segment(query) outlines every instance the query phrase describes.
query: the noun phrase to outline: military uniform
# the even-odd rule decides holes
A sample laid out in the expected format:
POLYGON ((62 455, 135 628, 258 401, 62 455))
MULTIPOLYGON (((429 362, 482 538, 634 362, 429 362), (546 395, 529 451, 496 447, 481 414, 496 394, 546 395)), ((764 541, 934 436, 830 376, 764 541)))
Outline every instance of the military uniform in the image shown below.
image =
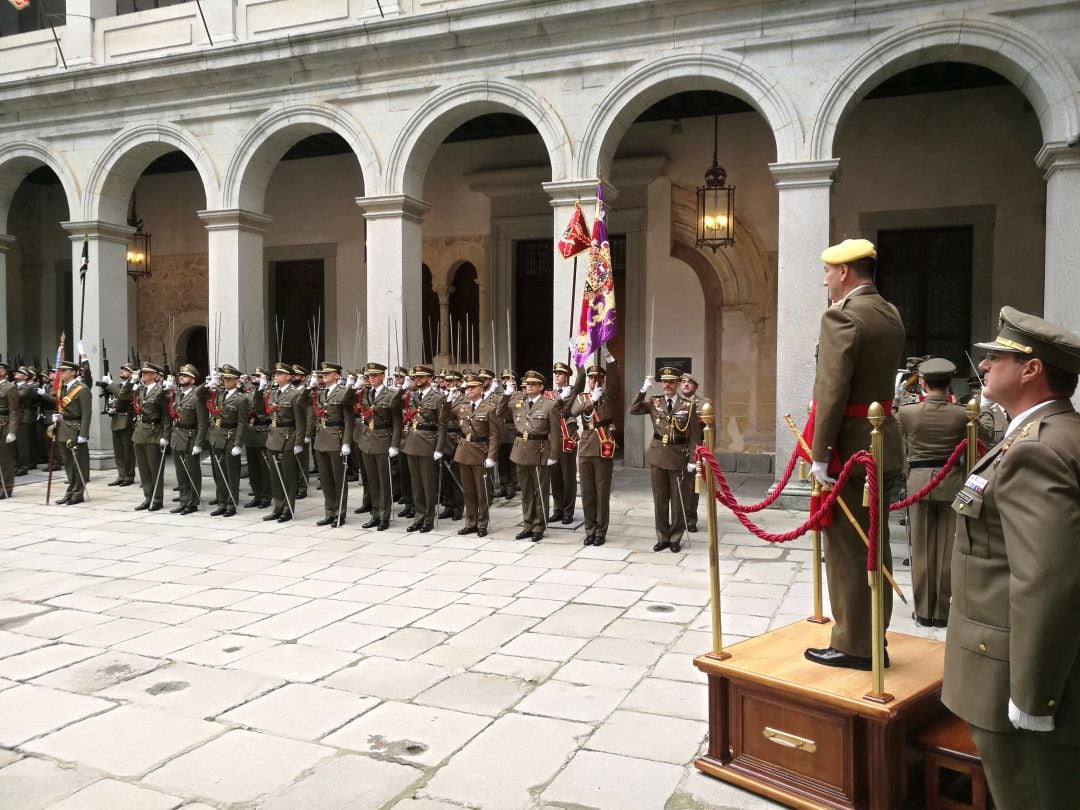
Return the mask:
MULTIPOLYGON (((453 416, 461 431, 453 452, 463 493, 465 526, 457 532, 460 536, 475 533, 482 537, 486 536, 489 524, 490 492, 487 479, 489 471, 496 467, 501 424, 500 403, 487 399, 481 394, 475 401, 466 397, 452 406, 453 416)), ((471 388, 485 386, 484 380, 477 376, 468 376, 465 385, 471 388)))
MULTIPOLYGON (((402 450, 408 457, 409 471, 412 484, 412 495, 416 514, 413 523, 406 530, 426 532, 432 530, 435 517, 437 497, 436 453, 445 443, 446 420, 445 413, 445 395, 429 384, 425 389, 414 389, 409 391, 409 409, 404 416, 407 423, 402 450)), ((429 366, 417 366, 412 369, 413 378, 425 375, 432 377, 433 371, 429 366)))
MULTIPOLYGON (((638 391, 630 407, 630 415, 648 415, 653 429, 653 438, 646 453, 645 461, 651 467, 651 479, 654 502, 654 522, 657 541, 653 548, 654 552, 669 549, 674 552, 681 551, 681 542, 685 527, 685 511, 681 501, 681 490, 684 478, 688 475, 688 466, 693 464, 693 451, 701 442, 700 424, 696 405, 676 391, 669 397, 665 395, 646 397, 646 389, 638 391)), ((660 380, 676 383, 680 378, 678 370, 670 367, 660 368, 660 380)))
MULTIPOLYGON (((381 531, 388 529, 393 507, 392 465, 399 457, 402 429, 402 402, 404 391, 400 388, 388 386, 384 382, 375 387, 367 385, 361 390, 354 408, 355 415, 354 440, 361 459, 370 496, 372 517, 363 526, 381 531), (396 450, 394 460, 389 454, 392 447, 396 450)), ((386 367, 378 363, 369 362, 364 370, 365 375, 385 375, 386 367)))
POLYGON ((172 513, 187 514, 197 511, 201 498, 202 473, 200 464, 201 454, 205 445, 209 421, 204 395, 200 387, 193 384, 199 375, 197 369, 190 365, 185 365, 179 370, 178 377, 187 377, 192 381, 188 385, 175 387, 169 391, 169 414, 172 425, 170 440, 179 492, 179 506, 171 510, 172 513))
MULTIPOLYGON (((950 506, 964 479, 962 459, 928 497, 909 506, 907 510, 911 549, 911 565, 915 605, 915 621, 919 625, 945 627, 948 621, 951 586, 951 558, 956 516, 950 506)), ((909 496, 922 489, 936 476, 956 447, 965 438, 968 419, 964 408, 949 401, 944 393, 930 388, 937 383, 944 385, 955 371, 955 366, 947 360, 934 358, 919 365, 919 373, 927 381, 928 393, 923 401, 901 407, 895 417, 905 442, 908 465, 906 490, 909 496)))
POLYGON ((109 381, 103 385, 107 399, 107 411, 110 418, 110 429, 118 477, 108 486, 128 486, 134 483, 136 463, 133 441, 135 422, 132 404, 138 383, 136 376, 139 370, 135 365, 125 364, 122 368, 127 369, 131 375, 128 380, 109 381))
MULTIPOLYGON (((333 384, 318 390, 313 401, 313 411, 316 422, 313 446, 324 503, 324 518, 315 524, 336 526, 344 524, 348 501, 348 493, 345 484, 347 457, 351 449, 350 443, 354 430, 353 400, 355 392, 346 386, 343 380, 337 379, 333 384)), ((317 373, 321 376, 328 373, 341 373, 341 366, 324 362, 317 373)))
POLYGON ((1037 394, 1022 394, 1013 357, 1050 363, 1072 379, 1064 387, 1075 386, 1080 364, 1080 337, 1039 318, 1004 307, 996 340, 976 345, 995 354, 988 364, 987 389, 1009 409, 1023 404, 1003 440, 978 461, 957 496, 953 507, 959 515, 953 557, 953 602, 947 638, 942 699, 946 706, 970 725, 996 805, 1002 808, 1075 808, 1080 789, 1080 649, 1080 567, 1077 563, 1077 528, 1080 524, 1080 418, 1067 397, 1069 391, 1044 393, 1045 372, 1023 386, 1037 394))
MULTIPOLYGON (((555 460, 553 442, 561 441, 560 408, 559 401, 546 397, 541 392, 531 398, 523 392, 517 392, 503 399, 503 407, 512 415, 515 431, 515 438, 510 458, 515 466, 522 495, 523 530, 516 539, 530 539, 534 542, 541 540, 547 527, 544 493, 548 483, 548 465, 555 460)), ((536 371, 528 371, 522 378, 523 384, 544 384, 544 377, 536 371)))
MULTIPOLYGON (((210 422, 208 434, 216 493, 217 507, 210 515, 229 517, 235 515, 238 507, 241 466, 241 458, 249 425, 250 403, 238 384, 231 388, 223 386, 209 390, 206 401, 210 422)), ((236 367, 226 364, 217 373, 223 379, 239 379, 240 371, 236 367)))
MULTIPOLYGON (((894 394, 894 375, 903 354, 906 333, 898 311, 868 282, 859 284, 826 310, 821 317, 813 412, 812 460, 829 466, 829 474, 835 476, 847 458, 870 447, 871 426, 866 417, 870 403, 878 402, 886 415, 882 429, 885 464, 883 471, 886 492, 891 488, 903 465, 898 427, 891 413, 894 394)), ((817 663, 866 669, 870 668, 871 642, 871 592, 866 583, 866 547, 846 516, 838 509, 831 525, 825 531, 824 548, 829 596, 834 619, 830 648, 808 650, 806 656, 817 663)), ((848 278, 859 279, 849 265, 876 259, 875 247, 867 240, 850 240, 824 252, 821 260, 831 267, 850 274, 848 278)), ((869 510, 862 503, 865 468, 857 466, 839 493, 864 531, 869 526, 869 510)), ((880 556, 883 567, 892 569, 887 520, 883 520, 880 556)), ((886 627, 892 612, 892 590, 885 587, 883 600, 886 627)))
POLYGON ((307 497, 312 460, 311 455, 311 445, 314 437, 316 422, 307 385, 308 371, 300 365, 292 365, 292 387, 301 393, 306 409, 306 432, 303 438, 303 450, 297 455, 298 468, 297 491, 296 499, 303 499, 307 497))
MULTIPOLYGON (((504 408, 500 433, 500 446, 498 460, 498 473, 501 486, 499 494, 508 500, 512 498, 520 488, 517 476, 517 467, 511 460, 511 454, 515 440, 514 413, 508 408, 504 408)), ((505 384, 516 384, 517 376, 512 369, 504 369, 499 380, 505 384)), ((508 396, 504 393, 499 393, 500 398, 508 396)), ((488 393, 488 397, 495 396, 488 393)))
POLYGON ((152 363, 146 363, 139 371, 156 375, 157 379, 148 384, 141 384, 134 393, 132 409, 136 416, 132 439, 144 501, 135 509, 154 511, 161 509, 163 500, 164 450, 168 443, 171 431, 171 421, 169 417, 167 393, 162 387, 161 378, 164 373, 162 368, 152 363))
MULTIPOLYGON (((398 513, 398 517, 411 518, 416 514, 413 505, 411 481, 409 477, 408 458, 403 454, 399 453, 390 459, 391 465, 392 495, 394 503, 403 504, 404 508, 398 513)), ((408 370, 401 366, 396 366, 393 371, 394 375, 394 386, 404 392, 403 384, 408 374, 408 370)), ((401 425, 404 429, 404 419, 401 425)))
MULTIPOLYGON (((438 464, 440 503, 442 510, 439 515, 440 519, 462 520, 464 510, 464 491, 458 484, 461 480, 461 472, 458 468, 454 458, 459 441, 463 435, 455 410, 456 405, 464 400, 464 392, 459 386, 464 376, 451 368, 443 372, 445 383, 446 427, 444 443, 438 448, 445 456, 438 464)), ((475 376, 470 371, 469 376, 475 376)))
MULTIPOLYGON (((578 421, 572 413, 573 399, 585 389, 585 370, 579 367, 575 385, 549 391, 545 394, 559 402, 561 439, 553 444, 553 452, 557 462, 550 470, 550 485, 552 500, 552 508, 549 522, 560 522, 568 525, 573 523, 577 496, 577 468, 579 429, 578 421)), ((561 362, 555 362, 552 373, 559 372, 570 375, 569 366, 561 362)))
POLYGON ((265 508, 271 505, 271 480, 275 475, 266 454, 266 442, 271 420, 266 405, 268 382, 266 372, 261 368, 256 368, 251 376, 254 386, 251 392, 247 394, 249 401, 249 423, 244 435, 244 445, 248 471, 248 480, 252 498, 244 504, 244 508, 265 508))
POLYGON ((39 398, 35 381, 36 371, 31 367, 22 366, 17 373, 15 386, 18 396, 18 407, 16 428, 15 457, 16 475, 23 475, 36 467, 34 452, 34 439, 33 432, 39 408, 39 398), (17 380, 20 375, 23 379, 17 380))
MULTIPOLYGON (((88 442, 93 406, 92 394, 89 388, 78 375, 63 385, 59 393, 59 401, 51 394, 43 398, 48 406, 57 410, 53 417, 54 427, 54 439, 59 450, 67 481, 67 488, 63 497, 57 500, 58 504, 77 504, 84 500, 86 483, 89 479, 89 449, 88 442)), ((80 366, 73 362, 65 361, 60 364, 60 370, 81 371, 80 366)))
POLYGON ((19 393, 14 382, 7 379, 9 369, 6 364, 0 363, 0 497, 9 497, 13 490, 15 474, 15 453, 19 412, 19 393))
POLYGON ((578 394, 573 401, 572 414, 582 420, 581 435, 577 450, 581 484, 581 496, 586 534, 584 545, 601 545, 605 544, 609 523, 609 509, 615 445, 613 420, 618 406, 620 393, 620 378, 617 365, 610 361, 607 370, 600 366, 593 366, 588 369, 588 376, 596 380, 601 390, 578 394))
MULTIPOLYGON (((271 466, 270 480, 273 510, 263 519, 286 522, 294 517, 299 481, 301 476, 300 463, 307 433, 310 402, 304 391, 287 383, 280 387, 274 386, 266 394, 265 409, 270 419, 266 437, 267 460, 271 466)), ((290 366, 278 363, 274 374, 291 374, 290 366)))

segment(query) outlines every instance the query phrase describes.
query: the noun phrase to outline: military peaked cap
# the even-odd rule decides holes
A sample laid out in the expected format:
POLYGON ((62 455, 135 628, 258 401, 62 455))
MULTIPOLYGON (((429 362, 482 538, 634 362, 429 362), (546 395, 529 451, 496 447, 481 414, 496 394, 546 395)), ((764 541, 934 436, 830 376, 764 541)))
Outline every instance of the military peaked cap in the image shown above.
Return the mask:
POLYGON ((1007 305, 1000 310, 997 338, 989 342, 974 344, 979 348, 991 351, 1018 353, 1033 357, 1073 373, 1080 373, 1080 337, 1056 324, 1038 317, 1021 312, 1007 305))

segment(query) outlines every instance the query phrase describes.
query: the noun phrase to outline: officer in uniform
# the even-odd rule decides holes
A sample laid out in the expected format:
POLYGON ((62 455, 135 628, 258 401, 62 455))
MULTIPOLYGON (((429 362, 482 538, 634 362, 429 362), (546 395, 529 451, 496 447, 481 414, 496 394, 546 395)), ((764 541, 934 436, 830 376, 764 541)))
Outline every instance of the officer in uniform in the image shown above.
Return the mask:
POLYGON ((354 431, 353 402, 355 391, 347 386, 341 376, 342 366, 324 361, 317 372, 322 384, 313 402, 313 410, 316 421, 313 445, 324 504, 324 518, 315 523, 320 526, 344 526, 347 509, 348 493, 345 484, 347 460, 351 451, 350 441, 354 431))
POLYGON ((303 390, 291 384, 292 366, 278 362, 274 370, 274 385, 266 394, 265 407, 270 419, 266 437, 267 460, 271 467, 270 481, 273 509, 262 520, 284 523, 293 519, 296 505, 300 467, 298 460, 306 447, 304 440, 307 433, 307 417, 310 410, 310 403, 303 390))
MULTIPOLYGON (((440 519, 462 520, 464 511, 464 494, 457 481, 462 481, 461 474, 454 460, 458 443, 463 435, 454 408, 465 398, 465 392, 461 386, 464 375, 453 369, 446 369, 443 374, 444 388, 446 395, 446 432, 444 444, 438 448, 443 453, 443 457, 438 463, 440 502, 442 509, 439 515, 440 519)), ((467 372, 470 377, 475 376, 472 372, 467 372)))
POLYGON ((0 362, 0 438, 0 489, 0 497, 10 497, 14 487, 16 446, 19 414, 19 393, 15 383, 8 379, 9 368, 6 363, 0 362))
POLYGON ((683 479, 697 470, 692 453, 701 442, 700 424, 696 405, 678 392, 678 384, 681 379, 679 371, 672 367, 663 367, 659 371, 663 394, 646 399, 646 395, 654 383, 652 375, 646 377, 630 408, 630 415, 648 415, 653 428, 653 439, 646 453, 645 461, 650 465, 652 489, 654 501, 654 522, 657 539, 652 551, 670 550, 676 553, 680 551, 685 525, 685 509, 681 502, 683 479))
POLYGON ((136 465, 133 438, 135 424, 132 404, 138 382, 135 377, 138 370, 135 364, 125 363, 120 368, 118 381, 114 381, 109 374, 103 375, 99 383, 106 397, 117 476, 108 486, 128 486, 134 483, 136 465))
MULTIPOLYGON (((75 505, 84 501, 86 483, 89 477, 89 452, 88 441, 93 405, 91 391, 80 377, 80 365, 72 361, 62 361, 59 367, 61 384, 58 402, 51 392, 43 398, 45 404, 56 411, 52 416, 54 427, 54 439, 60 452, 67 481, 66 493, 55 503, 75 505)), ((6 492, 10 496, 11 492, 9 487, 6 492)))
POLYGON ((177 375, 177 386, 168 392, 169 403, 168 407, 172 428, 170 440, 179 492, 179 505, 170 511, 174 514, 186 515, 197 511, 201 500, 202 473, 200 463, 202 449, 205 444, 209 420, 201 387, 194 384, 199 375, 198 370, 192 365, 188 364, 181 367, 177 375))
POLYGON ((370 361, 363 370, 366 383, 359 393, 359 398, 355 406, 355 440, 360 453, 370 501, 371 517, 362 527, 382 531, 388 529, 392 508, 392 465, 400 456, 403 388, 385 385, 387 366, 370 361))
MULTIPOLYGON (((390 457, 393 502, 402 504, 404 508, 398 513, 399 517, 412 518, 415 513, 412 498, 412 488, 407 457, 398 452, 390 457)), ((404 392, 402 401, 403 407, 408 398, 406 382, 408 375, 408 370, 400 365, 393 368, 394 387, 404 392)))
POLYGON ((498 438, 501 425, 500 402, 486 399, 484 388, 490 383, 476 374, 465 377, 465 396, 452 406, 453 417, 460 430, 453 453, 463 491, 465 526, 457 532, 460 536, 476 533, 481 538, 488 534, 490 498, 487 479, 490 471, 495 469, 499 445, 498 438))
MULTIPOLYGON (((503 408, 503 422, 500 433, 500 446, 498 460, 498 470, 501 487, 501 491, 497 493, 507 500, 511 500, 520 489, 517 477, 517 466, 510 460, 515 439, 514 414, 509 408, 503 408)), ((511 396, 505 392, 515 390, 518 378, 514 370, 508 368, 503 370, 500 376, 500 381, 503 387, 502 397, 511 396)))
POLYGON ((37 417, 39 399, 33 379, 36 373, 31 367, 22 366, 14 372, 15 384, 18 397, 18 408, 16 424, 15 461, 15 475, 25 475, 30 470, 35 468, 33 452, 33 427, 37 417))
POLYGON ((522 379, 523 391, 514 392, 512 382, 507 384, 503 407, 512 414, 515 432, 510 458, 515 467, 522 496, 523 530, 516 535, 516 539, 529 539, 534 542, 540 541, 547 527, 544 499, 544 493, 549 484, 547 468, 558 463, 552 441, 561 441, 560 401, 542 395, 546 379, 537 371, 527 371, 522 379))
MULTIPOLYGON (((876 255, 875 245, 861 238, 830 247, 822 254, 824 281, 831 304, 821 317, 812 424, 812 473, 822 485, 831 486, 846 459, 870 446, 871 426, 866 417, 870 404, 878 402, 886 416, 882 426, 885 460, 884 475, 886 492, 891 489, 903 466, 899 430, 891 412, 894 393, 894 375, 903 353, 906 338, 903 324, 897 309, 881 297, 873 283, 876 255)), ((834 620, 830 647, 807 649, 805 658, 819 664, 867 670, 871 669, 871 618, 870 591, 866 583, 866 548, 851 522, 840 511, 825 532, 826 573, 834 620)), ((855 469, 840 494, 865 532, 869 527, 869 510, 861 504, 865 470, 860 466, 855 469)), ((883 567, 892 568, 887 521, 883 521, 881 557, 883 567)), ((886 626, 892 613, 892 590, 884 589, 884 614, 886 626)))
MULTIPOLYGON (((699 495, 696 490, 694 475, 683 477, 683 490, 682 494, 685 513, 686 530, 691 533, 697 533, 699 495)), ((709 400, 698 395, 699 382, 690 373, 683 373, 680 385, 680 392, 684 398, 695 403, 695 409, 699 416, 699 427, 703 428, 700 418, 701 406, 709 400)))
POLYGON ((553 444, 553 452, 557 461, 550 469, 550 487, 552 499, 552 511, 548 518, 551 523, 560 522, 565 525, 573 524, 577 493, 578 421, 571 413, 574 398, 585 389, 585 370, 579 366, 575 386, 569 386, 570 368, 565 362, 555 362, 553 366, 553 389, 545 394, 559 401, 561 439, 553 444))
POLYGON ((164 369, 148 361, 140 368, 141 383, 134 392, 132 408, 136 421, 132 436, 133 447, 144 499, 134 510, 156 511, 162 508, 164 481, 164 449, 168 446, 171 429, 168 407, 167 393, 163 387, 164 369))
POLYGON ((996 805, 1000 808, 1075 808, 1080 791, 1080 604, 1080 565, 1077 561, 1077 528, 1080 524, 1080 417, 1071 404, 1080 371, 1080 336, 1050 322, 1006 306, 1001 310, 997 338, 975 345, 989 353, 981 363, 987 395, 1014 416, 1003 440, 978 461, 958 494, 953 507, 959 515, 953 558, 953 601, 946 646, 942 701, 951 711, 969 723, 996 805))
POLYGON ((249 429, 250 403, 239 387, 240 370, 234 366, 225 363, 220 369, 213 383, 220 382, 220 386, 211 389, 206 400, 210 420, 209 439, 212 466, 216 489, 217 508, 210 515, 230 517, 237 513, 241 464, 241 457, 245 443, 246 433, 249 429))
POLYGON ((415 387, 410 393, 410 411, 403 416, 408 423, 408 431, 403 440, 403 452, 408 458, 413 500, 416 513, 412 524, 407 527, 407 531, 428 532, 433 528, 436 510, 437 492, 436 465, 442 460, 443 454, 439 448, 445 445, 446 418, 445 395, 432 386, 432 367, 418 364, 410 371, 415 387))
MULTIPOLYGON (((915 605, 914 619, 918 626, 947 627, 951 589, 951 558, 956 519, 951 504, 964 479, 962 462, 926 497, 907 508, 911 548, 911 563, 915 605)), ((967 417, 964 408, 948 400, 947 389, 957 367, 949 361, 941 358, 931 358, 918 366, 921 387, 926 393, 923 401, 902 406, 896 414, 896 420, 905 443, 908 462, 906 489, 908 495, 918 492, 936 476, 956 447, 966 437, 967 417)))
POLYGON ((276 475, 271 469, 265 453, 267 435, 271 419, 266 406, 266 399, 269 380, 264 368, 258 367, 250 374, 252 389, 246 395, 249 400, 249 423, 244 432, 244 445, 248 470, 248 477, 252 498, 244 504, 244 508, 265 508, 271 506, 271 478, 276 475))
POLYGON ((573 401, 572 415, 582 419, 581 437, 578 447, 578 463, 581 481, 581 497, 584 514, 586 536, 584 546, 605 544, 609 521, 609 507, 615 445, 613 419, 619 406, 620 378, 614 357, 607 353, 608 368, 598 365, 590 366, 587 371, 588 382, 586 392, 578 394, 573 401))
POLYGON ((311 462, 311 444, 314 438, 315 420, 311 404, 309 385, 309 374, 303 366, 296 364, 291 366, 292 375, 291 380, 292 387, 300 393, 307 409, 306 420, 306 432, 303 437, 302 444, 302 451, 297 455, 298 469, 297 489, 296 500, 307 498, 311 462))

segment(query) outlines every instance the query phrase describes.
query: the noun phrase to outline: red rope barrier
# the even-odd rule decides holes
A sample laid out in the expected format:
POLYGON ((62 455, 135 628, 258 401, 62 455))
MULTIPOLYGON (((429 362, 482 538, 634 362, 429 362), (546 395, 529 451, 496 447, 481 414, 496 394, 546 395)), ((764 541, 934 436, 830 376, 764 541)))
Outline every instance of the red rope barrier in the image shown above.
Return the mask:
POLYGON ((927 497, 933 489, 937 487, 952 470, 956 466, 967 447, 968 441, 965 437, 956 447, 946 462, 934 476, 929 483, 917 492, 902 500, 889 504, 889 511, 897 511, 905 508, 927 497))
MULTIPOLYGON (((737 511, 745 513, 754 513, 765 509, 772 505, 782 493, 789 481, 798 460, 798 449, 794 448, 783 474, 775 485, 773 491, 767 495, 765 499, 755 504, 747 505, 738 504, 735 500, 731 494, 731 502, 737 507, 737 511)), ((714 481, 718 479, 714 474, 714 481)))

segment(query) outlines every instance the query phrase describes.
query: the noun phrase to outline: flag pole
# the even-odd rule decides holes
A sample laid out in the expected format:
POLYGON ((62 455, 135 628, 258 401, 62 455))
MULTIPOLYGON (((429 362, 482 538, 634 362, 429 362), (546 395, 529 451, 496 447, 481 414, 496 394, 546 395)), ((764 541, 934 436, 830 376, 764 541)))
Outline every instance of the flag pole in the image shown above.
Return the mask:
POLYGON ((85 280, 89 264, 88 247, 88 240, 84 238, 84 242, 81 255, 80 275, 81 289, 81 299, 79 329, 79 340, 81 341, 83 337, 83 330, 85 307, 85 280))
MULTIPOLYGON (((62 331, 56 357, 52 387, 52 392, 56 403, 54 412, 58 414, 62 412, 60 393, 60 372, 59 365, 63 358, 63 350, 65 339, 65 335, 62 331)), ((56 436, 56 425, 55 420, 50 427, 52 431, 50 438, 50 446, 46 498, 45 504, 49 506, 50 500, 55 458, 56 436)))
POLYGON ((570 366, 571 362, 571 346, 574 336, 574 313, 576 300, 576 283, 578 268, 578 256, 576 253, 573 258, 573 267, 572 284, 570 301, 569 329, 567 351, 567 365, 570 366))

